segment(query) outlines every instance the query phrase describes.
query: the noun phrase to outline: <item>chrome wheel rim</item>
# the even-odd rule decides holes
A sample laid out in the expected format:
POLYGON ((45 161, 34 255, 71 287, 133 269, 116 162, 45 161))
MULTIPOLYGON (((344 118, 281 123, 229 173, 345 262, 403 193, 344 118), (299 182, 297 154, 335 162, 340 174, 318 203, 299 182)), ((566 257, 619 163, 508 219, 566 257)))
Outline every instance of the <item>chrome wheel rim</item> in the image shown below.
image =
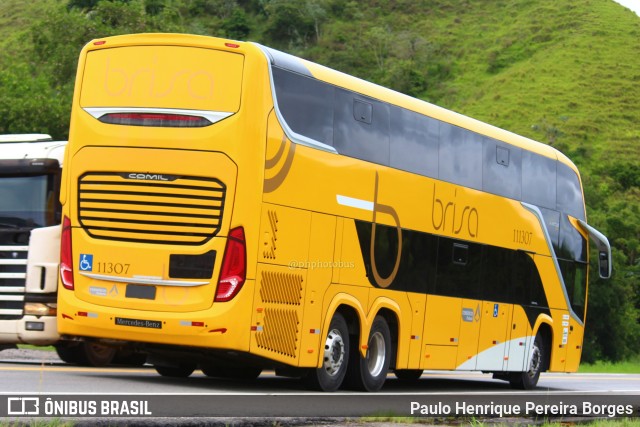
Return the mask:
POLYGON ((386 349, 384 337, 381 332, 375 332, 369 339, 366 361, 368 371, 372 377, 377 377, 382 372, 386 356, 386 349))
POLYGON ((324 349, 323 368, 329 376, 334 376, 338 373, 344 362, 345 350, 345 343, 340 333, 337 329, 333 329, 328 333, 324 349))
POLYGON ((538 345, 534 343, 532 350, 532 355, 528 373, 529 377, 533 378, 539 373, 541 365, 541 353, 538 345))

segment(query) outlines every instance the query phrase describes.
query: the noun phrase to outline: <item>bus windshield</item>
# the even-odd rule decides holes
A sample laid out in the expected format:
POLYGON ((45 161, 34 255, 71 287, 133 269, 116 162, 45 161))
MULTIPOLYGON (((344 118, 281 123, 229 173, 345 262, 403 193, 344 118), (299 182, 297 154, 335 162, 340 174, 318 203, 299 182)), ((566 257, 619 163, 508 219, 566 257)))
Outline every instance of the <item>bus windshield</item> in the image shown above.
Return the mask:
POLYGON ((0 181, 0 216, 0 228, 32 228, 55 225, 54 211, 55 207, 54 184, 54 175, 42 175, 2 177, 0 181))

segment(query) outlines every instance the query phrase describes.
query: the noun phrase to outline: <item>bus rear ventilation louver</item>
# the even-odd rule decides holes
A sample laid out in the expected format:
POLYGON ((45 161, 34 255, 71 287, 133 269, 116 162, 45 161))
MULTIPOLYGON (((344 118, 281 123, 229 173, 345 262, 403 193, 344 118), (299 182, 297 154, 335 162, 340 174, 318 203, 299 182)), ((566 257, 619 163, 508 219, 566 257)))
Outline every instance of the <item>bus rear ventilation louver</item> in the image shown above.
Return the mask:
POLYGON ((283 355, 291 357, 296 357, 298 346, 298 339, 300 328, 300 320, 296 311, 288 308, 266 308, 263 323, 264 327, 262 331, 256 333, 256 340, 258 347, 283 355))
POLYGON ((226 193, 226 186, 216 178, 158 175, 158 180, 137 179, 135 174, 109 172, 84 174, 79 180, 78 218, 84 230, 93 238, 109 240, 156 244, 198 245, 214 237, 220 231, 226 193))

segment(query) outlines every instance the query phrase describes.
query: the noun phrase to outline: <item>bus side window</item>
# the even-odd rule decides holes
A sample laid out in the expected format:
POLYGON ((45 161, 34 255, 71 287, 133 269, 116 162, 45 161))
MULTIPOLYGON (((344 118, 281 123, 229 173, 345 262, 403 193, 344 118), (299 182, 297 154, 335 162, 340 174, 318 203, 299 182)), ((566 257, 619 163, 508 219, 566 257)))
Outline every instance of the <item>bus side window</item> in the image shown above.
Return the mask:
POLYGON ((566 214, 560 214, 560 227, 558 248, 556 250, 556 257, 563 259, 581 261, 587 263, 587 241, 571 223, 566 214))
POLYGON ((539 208, 543 218, 550 239, 554 249, 557 254, 557 249, 559 244, 560 234, 560 213, 555 210, 543 208, 539 208))
POLYGON ((484 257, 485 263, 483 277, 484 290, 483 295, 484 300, 500 302, 513 302, 513 295, 517 290, 518 283, 511 280, 511 274, 513 267, 513 250, 487 245, 484 249, 484 257))
POLYGON ((443 122, 440 126, 439 165, 439 178, 442 180, 480 190, 482 189, 482 166, 483 141, 485 137, 460 127, 448 124, 443 122))
POLYGON ((464 266, 468 264, 468 258, 469 246, 465 244, 454 243, 453 246, 452 263, 464 266))
POLYGON ((354 120, 362 122, 368 124, 372 124, 373 106, 371 103, 356 99, 353 99, 353 110, 354 120))
POLYGON ((574 171, 566 165, 558 162, 557 177, 557 197, 558 210, 566 213, 578 219, 585 220, 584 204, 580 184, 578 177, 574 171))
POLYGON ((486 138, 484 142, 483 153, 483 190, 487 192, 517 200, 521 199, 522 187, 521 183, 522 177, 522 151, 519 147, 508 146, 490 138, 486 138))
POLYGON ((523 152, 522 167, 522 200, 527 203, 554 210, 556 209, 556 160, 526 151, 523 152))
POLYGON ((289 127, 298 134, 328 145, 333 145, 333 106, 331 102, 333 98, 334 87, 318 80, 275 67, 273 67, 273 74, 278 107, 289 127))
POLYGON ((388 105, 370 98, 366 98, 349 91, 342 89, 336 88, 334 102, 334 146, 340 154, 383 165, 389 165, 389 110, 388 105))
POLYGON ((547 301, 539 272, 532 257, 527 252, 521 251, 515 251, 513 259, 512 281, 517 284, 514 295, 514 302, 527 306, 548 307, 547 301))
POLYGON ((407 230, 403 230, 402 239, 402 253, 400 265, 396 279, 397 285, 395 288, 410 292, 425 293, 433 285, 435 269, 435 255, 437 251, 437 239, 435 236, 425 233, 407 230))
POLYGON ((399 107, 391 106, 390 113, 391 118, 390 137, 390 166, 396 168, 434 178, 438 178, 438 155, 440 122, 435 119, 421 115, 399 107))
POLYGON ((437 272, 436 283, 436 294, 447 296, 466 298, 478 298, 481 294, 481 280, 477 279, 482 277, 482 246, 478 244, 464 242, 463 243, 444 237, 440 237, 439 242, 437 272))

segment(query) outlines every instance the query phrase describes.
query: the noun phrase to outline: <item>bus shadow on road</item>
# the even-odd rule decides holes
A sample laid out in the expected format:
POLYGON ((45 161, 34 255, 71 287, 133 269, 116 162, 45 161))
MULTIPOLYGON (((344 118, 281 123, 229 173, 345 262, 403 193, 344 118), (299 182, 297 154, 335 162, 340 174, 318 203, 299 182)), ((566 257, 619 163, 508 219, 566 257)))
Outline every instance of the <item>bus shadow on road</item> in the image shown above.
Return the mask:
MULTIPOLYGON (((314 392, 308 388, 304 380, 300 378, 279 377, 268 371, 262 374, 259 378, 252 380, 230 379, 204 376, 199 370, 189 377, 185 378, 171 378, 158 375, 151 375, 111 374, 90 373, 90 377, 102 376, 113 379, 117 378, 147 385, 157 391, 162 388, 166 387, 166 392, 185 393, 283 393, 302 394, 314 392)), ((493 379, 489 374, 446 374, 438 373, 431 376, 427 373, 417 380, 411 381, 404 381, 396 378, 391 374, 380 391, 382 393, 410 393, 414 394, 445 393, 480 393, 484 392, 495 393, 519 393, 511 388, 508 382, 493 379)), ((559 388, 539 387, 535 391, 561 391, 567 389, 559 388)), ((339 389, 340 393, 362 393, 357 390, 339 389)))

